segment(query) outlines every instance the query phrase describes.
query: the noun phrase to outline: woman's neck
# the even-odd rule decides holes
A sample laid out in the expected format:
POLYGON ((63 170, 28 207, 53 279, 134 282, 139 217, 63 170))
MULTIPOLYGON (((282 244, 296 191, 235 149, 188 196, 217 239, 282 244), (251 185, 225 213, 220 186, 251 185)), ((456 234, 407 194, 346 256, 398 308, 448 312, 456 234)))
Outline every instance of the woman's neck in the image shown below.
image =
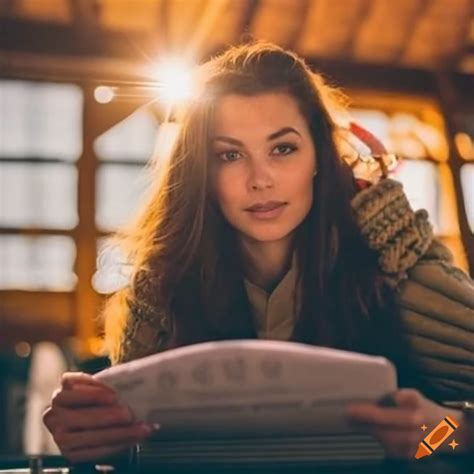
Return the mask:
POLYGON ((278 241, 268 242, 261 242, 251 241, 244 239, 241 240, 241 248, 243 257, 244 271, 246 279, 270 293, 279 283, 287 272, 291 265, 293 249, 293 238, 289 237, 278 241))

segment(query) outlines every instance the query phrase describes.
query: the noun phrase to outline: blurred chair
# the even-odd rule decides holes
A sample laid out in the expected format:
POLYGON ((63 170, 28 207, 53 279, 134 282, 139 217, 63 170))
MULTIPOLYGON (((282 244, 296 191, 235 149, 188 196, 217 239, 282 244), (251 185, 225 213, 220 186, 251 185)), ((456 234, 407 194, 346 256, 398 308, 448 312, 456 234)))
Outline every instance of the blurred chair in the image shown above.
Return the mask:
POLYGON ((70 366, 64 352, 58 345, 51 342, 42 342, 36 344, 33 349, 29 374, 26 390, 26 401, 25 420, 23 432, 23 446, 25 454, 29 455, 46 454, 58 454, 59 450, 51 435, 42 422, 42 414, 50 402, 54 392, 60 384, 61 376, 65 371, 70 370, 70 366))

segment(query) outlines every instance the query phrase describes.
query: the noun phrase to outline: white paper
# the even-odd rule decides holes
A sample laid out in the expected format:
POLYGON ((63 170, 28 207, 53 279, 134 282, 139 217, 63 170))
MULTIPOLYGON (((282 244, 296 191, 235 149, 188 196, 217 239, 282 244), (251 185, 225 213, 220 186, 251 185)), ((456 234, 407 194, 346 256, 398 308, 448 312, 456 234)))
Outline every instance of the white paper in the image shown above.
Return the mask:
POLYGON ((382 357, 296 343, 264 340, 241 340, 203 343, 167 351, 107 369, 94 376, 118 392, 122 401, 128 405, 137 419, 161 426, 160 433, 166 435, 236 436, 293 435, 358 432, 346 419, 343 407, 350 401, 366 400, 375 401, 396 389, 396 370, 392 363, 382 357))

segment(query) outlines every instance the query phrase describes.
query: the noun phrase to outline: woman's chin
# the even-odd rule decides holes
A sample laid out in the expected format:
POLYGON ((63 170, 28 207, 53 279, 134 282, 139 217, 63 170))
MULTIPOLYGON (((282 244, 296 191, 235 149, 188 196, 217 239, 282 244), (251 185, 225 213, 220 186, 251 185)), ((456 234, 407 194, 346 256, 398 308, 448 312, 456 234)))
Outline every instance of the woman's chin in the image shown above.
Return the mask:
POLYGON ((292 230, 261 229, 253 229, 247 232, 245 231, 241 233, 246 240, 249 240, 263 243, 268 242, 280 241, 288 237, 292 230))

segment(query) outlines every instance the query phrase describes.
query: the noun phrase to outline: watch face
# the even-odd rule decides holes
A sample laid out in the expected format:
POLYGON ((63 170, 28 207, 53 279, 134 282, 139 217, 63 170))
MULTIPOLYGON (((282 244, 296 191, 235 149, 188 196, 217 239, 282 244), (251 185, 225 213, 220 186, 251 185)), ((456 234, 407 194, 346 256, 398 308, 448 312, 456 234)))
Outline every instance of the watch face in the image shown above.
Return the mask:
POLYGON ((474 401, 449 401, 443 402, 443 405, 452 408, 457 408, 463 410, 463 411, 473 413, 474 411, 474 401))

